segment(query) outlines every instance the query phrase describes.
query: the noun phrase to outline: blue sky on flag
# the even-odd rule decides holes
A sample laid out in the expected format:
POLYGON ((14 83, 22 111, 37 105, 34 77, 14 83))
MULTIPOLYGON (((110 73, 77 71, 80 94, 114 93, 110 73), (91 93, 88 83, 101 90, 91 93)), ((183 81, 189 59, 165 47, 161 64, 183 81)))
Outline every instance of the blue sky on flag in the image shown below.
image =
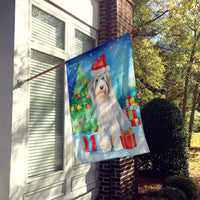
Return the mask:
MULTIPOLYGON (((128 33, 124 35, 104 44, 81 55, 71 59, 67 61, 66 62, 68 77, 68 84, 72 86, 74 84, 76 76, 76 72, 78 67, 78 63, 80 64, 84 72, 90 81, 91 77, 91 71, 92 65, 97 58, 104 54, 106 58, 107 65, 111 66, 110 67, 109 73, 111 74, 113 90, 116 95, 118 87, 122 87, 123 94, 126 96, 129 95, 127 94, 131 95, 131 89, 135 83, 134 67, 130 68, 129 66, 133 66, 133 62, 132 49, 130 43, 131 41, 127 39, 130 37, 128 33)), ((71 99, 72 95, 72 91, 69 91, 69 99, 71 99)))

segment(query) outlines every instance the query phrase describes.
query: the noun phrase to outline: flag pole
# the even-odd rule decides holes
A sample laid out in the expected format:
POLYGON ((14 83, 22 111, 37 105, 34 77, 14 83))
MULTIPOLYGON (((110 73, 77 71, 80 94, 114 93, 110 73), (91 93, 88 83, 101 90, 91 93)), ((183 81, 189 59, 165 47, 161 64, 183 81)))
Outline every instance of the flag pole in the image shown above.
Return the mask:
POLYGON ((22 81, 18 81, 17 85, 14 87, 21 87, 23 84, 36 78, 43 75, 44 74, 45 74, 51 71, 56 69, 65 65, 65 62, 61 63, 57 65, 42 72, 31 77, 27 79, 22 81))

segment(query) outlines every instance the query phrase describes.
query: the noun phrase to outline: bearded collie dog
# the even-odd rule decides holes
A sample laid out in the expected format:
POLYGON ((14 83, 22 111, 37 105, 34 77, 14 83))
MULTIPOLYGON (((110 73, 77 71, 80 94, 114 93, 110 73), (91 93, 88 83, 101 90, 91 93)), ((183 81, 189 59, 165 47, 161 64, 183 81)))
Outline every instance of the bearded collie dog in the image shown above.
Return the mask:
POLYGON ((99 131, 98 137, 99 143, 101 148, 104 153, 112 151, 111 150, 113 146, 114 151, 118 151, 122 149, 123 149, 120 138, 121 132, 122 134, 122 129, 127 129, 127 127, 131 127, 131 124, 127 117, 123 112, 116 98, 112 89, 110 72, 106 71, 102 75, 94 77, 91 79, 88 85, 89 92, 91 96, 94 109, 94 113, 97 120, 98 126, 98 133, 99 131))

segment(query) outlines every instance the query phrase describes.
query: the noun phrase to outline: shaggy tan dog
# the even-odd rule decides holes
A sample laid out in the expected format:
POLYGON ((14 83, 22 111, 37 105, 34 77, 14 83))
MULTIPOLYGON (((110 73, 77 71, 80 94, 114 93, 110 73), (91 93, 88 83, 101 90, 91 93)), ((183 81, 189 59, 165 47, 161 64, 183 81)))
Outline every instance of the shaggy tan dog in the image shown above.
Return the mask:
POLYGON ((100 145, 101 148, 104 153, 111 151, 112 146, 114 150, 114 151, 118 151, 122 149, 123 149, 120 138, 121 132, 124 127, 131 127, 131 124, 127 117, 123 112, 116 98, 112 89, 111 81, 111 77, 109 73, 110 72, 105 71, 102 75, 98 76, 92 78, 88 85, 89 92, 91 96, 93 104, 94 110, 98 125, 98 132, 99 130, 98 138, 100 145))

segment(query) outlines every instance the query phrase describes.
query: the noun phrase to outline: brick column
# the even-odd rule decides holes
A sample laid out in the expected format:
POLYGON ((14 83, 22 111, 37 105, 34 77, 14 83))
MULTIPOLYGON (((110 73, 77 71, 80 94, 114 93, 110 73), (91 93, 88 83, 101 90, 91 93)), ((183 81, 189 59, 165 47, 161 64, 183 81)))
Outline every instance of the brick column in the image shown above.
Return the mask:
MULTIPOLYGON (((132 157, 127 157, 105 161, 100 162, 99 177, 100 184, 99 185, 99 195, 98 200, 126 200, 130 199, 132 200, 137 199, 138 190, 137 175, 137 169, 136 160, 132 157)), ((100 14, 99 41, 99 45, 111 40, 124 34, 128 32, 131 33, 132 29, 132 22, 133 0, 100 0, 100 14)))
POLYGON ((98 200, 127 200, 131 199, 132 200, 137 199, 138 191, 137 169, 137 165, 136 160, 132 157, 126 157, 124 158, 114 159, 100 162, 99 171, 99 195, 98 200))
POLYGON ((101 200, 107 200, 111 199, 111 174, 110 167, 111 169, 110 160, 106 161, 104 161, 100 162, 99 167, 99 197, 96 199, 101 200))
POLYGON ((99 45, 109 41, 124 34, 128 32, 131 33, 132 29, 132 23, 133 19, 132 18, 133 4, 133 0, 100 0, 100 14, 99 35, 99 45))

